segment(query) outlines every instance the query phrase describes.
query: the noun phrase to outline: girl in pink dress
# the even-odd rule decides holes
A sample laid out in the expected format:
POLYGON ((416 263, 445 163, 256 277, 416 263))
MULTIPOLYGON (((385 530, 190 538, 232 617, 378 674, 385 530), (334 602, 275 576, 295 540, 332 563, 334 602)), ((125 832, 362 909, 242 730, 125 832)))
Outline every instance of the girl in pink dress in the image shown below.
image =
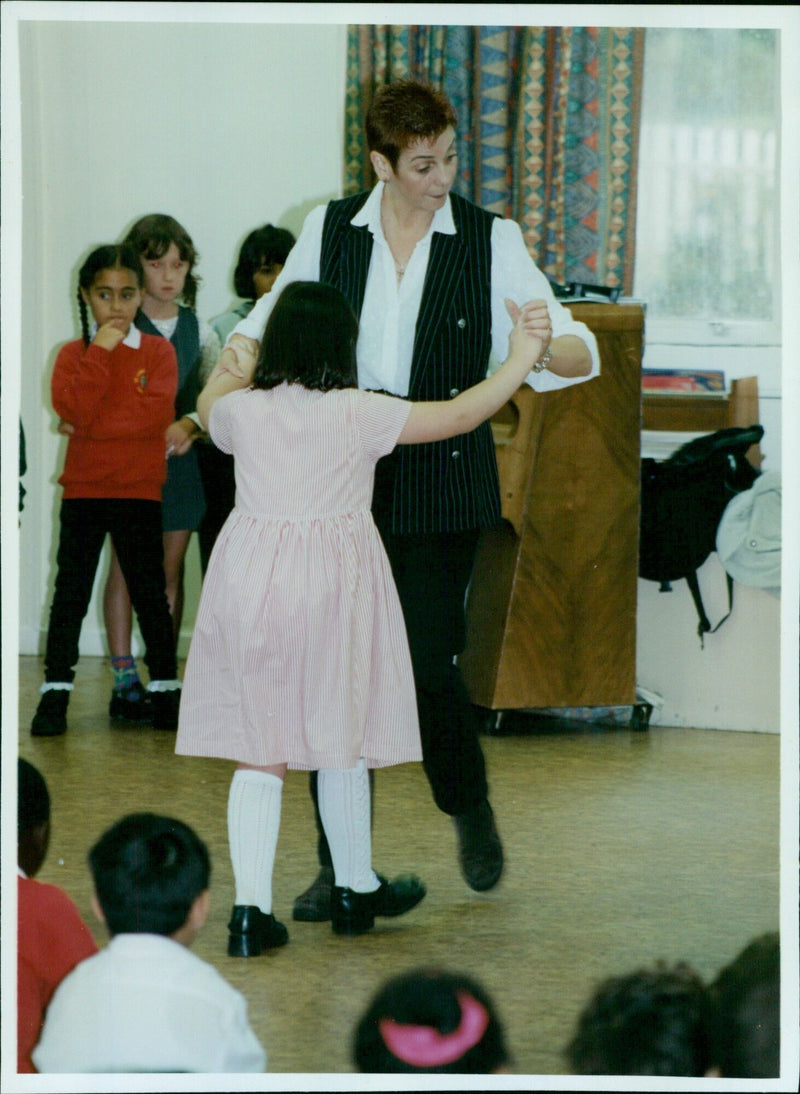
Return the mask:
POLYGON ((396 916, 411 910, 425 895, 425 886, 414 876, 389 881, 372 871, 368 768, 422 760, 412 671, 403 617, 386 554, 370 511, 375 464, 398 444, 420 444, 469 432, 506 402, 524 380, 550 335, 546 304, 508 305, 515 322, 506 363, 489 378, 445 402, 418 403, 358 389, 355 356, 358 321, 339 290, 317 282, 294 282, 283 290, 266 326, 253 376, 237 377, 220 361, 199 398, 197 410, 215 445, 235 458, 236 504, 218 538, 209 562, 184 677, 176 753, 233 760, 237 765, 229 794, 228 827, 236 894, 229 930, 229 956, 254 956, 288 941, 287 930, 272 914, 272 873, 280 819, 282 786, 287 768, 318 770, 320 809, 335 868, 330 920, 337 934, 357 934, 372 928, 376 916, 396 916))

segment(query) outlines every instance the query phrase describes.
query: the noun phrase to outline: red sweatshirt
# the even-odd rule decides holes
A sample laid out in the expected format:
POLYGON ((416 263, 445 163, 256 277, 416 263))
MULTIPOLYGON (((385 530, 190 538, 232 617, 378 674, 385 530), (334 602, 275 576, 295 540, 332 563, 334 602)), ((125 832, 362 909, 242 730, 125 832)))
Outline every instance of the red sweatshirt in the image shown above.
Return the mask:
POLYGON ((63 978, 82 960, 97 952, 97 945, 73 902, 66 893, 55 885, 41 883, 33 879, 18 877, 18 978, 17 982, 18 1030, 18 1071, 27 1073, 36 1071, 31 1059, 31 1053, 39 1038, 45 1012, 53 994, 63 978))
POLYGON ((76 428, 68 443, 64 470, 60 478, 64 498, 131 498, 160 501, 166 474, 166 429, 174 419, 174 405, 177 387, 177 363, 173 345, 166 339, 142 333, 138 349, 121 343, 111 351, 79 340, 66 344, 58 353, 51 382, 52 403, 59 416, 76 428))

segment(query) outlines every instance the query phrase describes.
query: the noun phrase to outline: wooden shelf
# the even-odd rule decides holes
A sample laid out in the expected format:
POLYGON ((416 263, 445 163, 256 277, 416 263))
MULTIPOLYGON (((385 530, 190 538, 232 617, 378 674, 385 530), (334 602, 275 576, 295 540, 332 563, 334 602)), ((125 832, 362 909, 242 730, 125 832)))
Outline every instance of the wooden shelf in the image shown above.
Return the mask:
MULTIPOLYGON (((642 400, 642 426, 644 430, 675 432, 708 433, 731 427, 746 427, 759 423, 759 398, 757 377, 748 377, 732 381, 730 393, 723 395, 681 395, 645 393, 642 400)), ((753 446, 748 452, 748 458, 758 468, 761 464, 760 446, 753 446)))

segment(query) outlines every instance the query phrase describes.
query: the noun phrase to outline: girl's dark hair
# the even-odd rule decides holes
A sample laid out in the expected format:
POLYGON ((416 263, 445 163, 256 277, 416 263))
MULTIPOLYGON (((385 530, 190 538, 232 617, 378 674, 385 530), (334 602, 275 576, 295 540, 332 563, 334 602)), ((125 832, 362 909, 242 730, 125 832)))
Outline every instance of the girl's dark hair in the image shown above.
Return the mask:
POLYGON ((345 298, 336 288, 320 282, 291 282, 282 290, 266 324, 252 384, 253 388, 270 389, 284 382, 301 384, 308 389, 323 391, 357 386, 356 345, 359 322, 345 298))
POLYGON ((403 79, 381 87, 376 92, 368 108, 365 120, 365 129, 369 151, 381 152, 395 170, 401 151, 416 141, 437 139, 450 126, 456 127, 458 120, 454 107, 446 96, 431 86, 411 79, 403 79))
POLYGON ((143 285, 143 271, 136 249, 126 242, 119 244, 108 244, 98 247, 89 254, 80 269, 78 277, 78 301, 83 341, 87 346, 90 342, 88 309, 80 290, 89 291, 93 284, 98 273, 106 269, 128 269, 134 276, 140 289, 143 285))
POLYGON ((210 858, 206 846, 189 826, 175 819, 148 813, 130 814, 111 827, 90 850, 89 861, 97 896, 111 936, 122 933, 149 933, 170 936, 185 924, 194 901, 210 884, 210 858))
POLYGON ((167 214, 151 214, 139 219, 129 230, 125 240, 133 245, 141 259, 154 260, 162 257, 173 243, 177 246, 181 260, 189 263, 183 294, 183 300, 188 307, 195 310, 197 291, 201 279, 192 271, 199 257, 189 234, 177 220, 167 214))
POLYGON ((250 232, 240 248, 237 265, 234 274, 234 286, 236 294, 243 299, 252 301, 255 297, 254 284, 254 275, 263 265, 283 265, 295 242, 295 237, 287 230, 268 224, 250 232))
POLYGON ((503 1029, 492 1002, 484 988, 468 976, 434 969, 415 969, 387 981, 374 997, 355 1028, 352 1045, 352 1058, 359 1071, 365 1073, 491 1074, 510 1061, 503 1029), (435 1035, 447 1036, 456 1033, 464 1020, 460 996, 480 1005, 488 1016, 488 1023, 481 1038, 454 1061, 436 1066, 422 1067, 399 1059, 388 1047, 381 1031, 382 1020, 389 1019, 401 1026, 428 1026, 435 1035))

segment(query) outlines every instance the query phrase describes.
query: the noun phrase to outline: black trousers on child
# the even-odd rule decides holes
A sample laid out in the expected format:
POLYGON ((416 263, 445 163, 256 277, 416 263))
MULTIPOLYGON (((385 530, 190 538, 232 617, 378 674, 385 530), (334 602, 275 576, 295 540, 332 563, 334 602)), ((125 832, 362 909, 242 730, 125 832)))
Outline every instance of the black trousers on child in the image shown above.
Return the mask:
POLYGON ((232 456, 219 450, 210 441, 204 442, 196 442, 194 447, 197 457, 206 502, 205 513, 198 529, 198 542, 202 576, 206 573, 211 553, 219 533, 234 506, 235 500, 235 484, 234 461, 232 456))
POLYGON ((61 504, 57 571, 45 652, 45 679, 47 683, 73 681, 79 654, 80 631, 89 605, 101 551, 106 534, 110 534, 124 576, 146 648, 145 660, 151 680, 174 680, 178 674, 172 624, 165 588, 161 510, 161 502, 138 499, 64 499, 61 504))

